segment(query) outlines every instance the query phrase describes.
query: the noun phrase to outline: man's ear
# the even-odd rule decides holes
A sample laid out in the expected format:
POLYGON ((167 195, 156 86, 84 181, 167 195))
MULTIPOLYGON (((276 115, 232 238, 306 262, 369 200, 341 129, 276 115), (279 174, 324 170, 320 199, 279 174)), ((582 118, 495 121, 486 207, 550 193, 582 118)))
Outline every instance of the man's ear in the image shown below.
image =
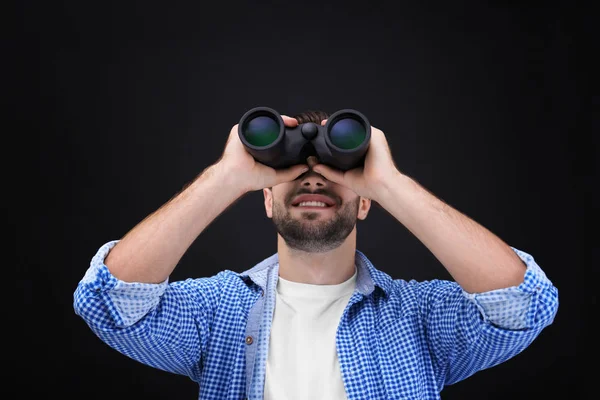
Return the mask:
POLYGON ((272 213, 273 197, 272 188, 264 188, 263 191, 264 198, 264 202, 266 214, 268 218, 272 218, 272 213))
POLYGON ((367 216, 371 206, 371 200, 367 198, 361 197, 360 196, 357 218, 360 220, 365 220, 367 216))

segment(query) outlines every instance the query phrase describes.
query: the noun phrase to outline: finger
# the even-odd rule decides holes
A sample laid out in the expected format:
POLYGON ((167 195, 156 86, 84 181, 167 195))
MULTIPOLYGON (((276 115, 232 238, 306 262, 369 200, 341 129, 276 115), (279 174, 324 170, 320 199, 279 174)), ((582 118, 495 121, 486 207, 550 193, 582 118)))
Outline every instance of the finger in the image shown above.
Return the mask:
POLYGON ((294 127, 298 125, 298 121, 294 118, 290 117, 286 115, 281 115, 285 125, 287 126, 294 127))
POLYGON ((233 142, 235 143, 237 138, 237 142, 242 142, 239 140, 238 125, 240 124, 235 124, 231 129, 226 141, 225 146, 226 150, 231 144, 231 146, 235 146, 236 145, 231 143, 233 142))
POLYGON ((228 138, 229 139, 233 136, 238 134, 238 128, 239 124, 235 124, 231 129, 228 138))
POLYGON ((295 165, 291 167, 276 170, 276 181, 275 186, 281 183, 290 182, 294 180, 299 176, 308 171, 309 169, 308 165, 301 164, 295 165))
POLYGON ((321 125, 324 126, 326 124, 327 120, 328 119, 324 119, 323 121, 322 119, 321 125))
POLYGON ((330 181, 340 184, 344 185, 344 172, 342 171, 331 168, 323 164, 318 164, 311 169, 316 172, 320 174, 330 181))

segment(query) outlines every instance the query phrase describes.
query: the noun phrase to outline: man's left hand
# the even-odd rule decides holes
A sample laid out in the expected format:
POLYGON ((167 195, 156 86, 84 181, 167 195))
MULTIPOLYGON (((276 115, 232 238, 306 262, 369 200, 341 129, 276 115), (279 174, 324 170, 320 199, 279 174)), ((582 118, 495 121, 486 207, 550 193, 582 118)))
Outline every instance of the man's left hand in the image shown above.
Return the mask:
MULTIPOLYGON (((323 176, 328 180, 346 187, 350 189, 360 196, 377 201, 378 194, 385 188, 385 184, 391 183, 391 180, 400 174, 393 160, 390 149, 384 134, 381 130, 371 126, 371 135, 369 147, 366 154, 364 165, 347 171, 342 171, 323 164, 318 164, 313 166, 313 170, 323 176)), ((321 125, 325 125, 327 120, 323 120, 321 125)))

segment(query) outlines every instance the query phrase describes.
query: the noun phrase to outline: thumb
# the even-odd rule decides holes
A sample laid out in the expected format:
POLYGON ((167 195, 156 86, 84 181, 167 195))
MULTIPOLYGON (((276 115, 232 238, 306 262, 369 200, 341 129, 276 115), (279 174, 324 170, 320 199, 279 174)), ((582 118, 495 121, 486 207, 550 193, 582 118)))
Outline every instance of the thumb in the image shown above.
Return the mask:
POLYGON ((276 183, 273 185, 277 185, 283 183, 292 181, 302 174, 308 171, 309 169, 308 165, 301 164, 297 165, 282 169, 276 169, 276 179, 275 177, 276 183))
POLYGON ((336 170, 330 167, 323 164, 318 164, 313 167, 313 171, 317 172, 323 176, 328 180, 338 184, 342 184, 343 186, 344 180, 344 171, 336 170))

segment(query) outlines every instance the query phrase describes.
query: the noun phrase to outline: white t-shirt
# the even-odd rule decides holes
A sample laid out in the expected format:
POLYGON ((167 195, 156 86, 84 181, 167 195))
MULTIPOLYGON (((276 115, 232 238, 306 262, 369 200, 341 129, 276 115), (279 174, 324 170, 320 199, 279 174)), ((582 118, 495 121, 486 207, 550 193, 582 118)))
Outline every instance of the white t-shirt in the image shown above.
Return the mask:
POLYGON ((336 347, 336 331, 343 312, 356 286, 357 269, 354 275, 345 282, 334 285, 317 285, 292 282, 279 277, 277 285, 276 302, 271 329, 264 390, 264 400, 337 400, 347 399, 341 375, 336 347))

